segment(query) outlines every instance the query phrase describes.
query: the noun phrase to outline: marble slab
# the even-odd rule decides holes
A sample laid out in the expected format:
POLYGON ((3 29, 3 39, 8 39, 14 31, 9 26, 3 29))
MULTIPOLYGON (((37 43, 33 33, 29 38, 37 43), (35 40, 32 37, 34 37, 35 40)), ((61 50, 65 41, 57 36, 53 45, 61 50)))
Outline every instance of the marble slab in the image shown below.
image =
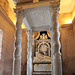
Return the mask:
POLYGON ((35 64, 34 67, 34 71, 52 71, 52 67, 51 64, 35 64))

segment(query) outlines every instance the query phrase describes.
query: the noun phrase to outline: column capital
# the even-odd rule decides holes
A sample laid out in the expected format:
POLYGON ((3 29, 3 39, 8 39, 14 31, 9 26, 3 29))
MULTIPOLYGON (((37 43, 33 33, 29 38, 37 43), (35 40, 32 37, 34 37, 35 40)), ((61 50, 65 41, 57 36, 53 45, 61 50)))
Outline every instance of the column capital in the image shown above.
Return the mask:
POLYGON ((50 7, 50 11, 54 14, 58 15, 59 13, 60 7, 59 6, 57 7, 50 7))
POLYGON ((24 18, 25 17, 24 12, 24 10, 20 9, 16 10, 15 8, 14 10, 15 14, 16 12, 17 18, 24 18))
POLYGON ((50 11, 54 14, 58 14, 60 9, 60 0, 54 0, 50 2, 50 11))
POLYGON ((53 7, 59 7, 60 5, 60 0, 53 0, 50 2, 50 6, 53 7))
POLYGON ((60 7, 53 7, 52 11, 53 10, 52 12, 58 14, 59 13, 60 7))
POLYGON ((57 7, 51 7, 50 10, 52 17, 52 22, 55 22, 55 19, 58 23, 58 19, 60 7, 59 6, 57 7))

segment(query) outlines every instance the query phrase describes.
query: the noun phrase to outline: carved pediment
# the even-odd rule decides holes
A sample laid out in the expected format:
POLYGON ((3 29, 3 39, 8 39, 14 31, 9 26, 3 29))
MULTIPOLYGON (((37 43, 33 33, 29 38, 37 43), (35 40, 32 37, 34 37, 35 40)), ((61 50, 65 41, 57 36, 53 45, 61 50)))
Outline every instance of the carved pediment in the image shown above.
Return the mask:
POLYGON ((34 39, 40 40, 44 40, 51 39, 50 36, 49 32, 45 31, 41 31, 43 32, 38 33, 37 37, 34 39))

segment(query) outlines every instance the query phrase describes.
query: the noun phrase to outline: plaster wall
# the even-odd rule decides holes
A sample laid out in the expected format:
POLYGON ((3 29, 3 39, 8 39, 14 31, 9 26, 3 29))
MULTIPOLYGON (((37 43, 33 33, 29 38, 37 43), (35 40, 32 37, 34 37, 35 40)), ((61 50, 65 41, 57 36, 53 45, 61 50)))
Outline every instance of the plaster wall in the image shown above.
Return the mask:
POLYGON ((74 31, 75 27, 75 23, 72 28, 62 28, 61 31, 61 49, 62 53, 63 67, 63 75, 73 75, 74 72, 75 74, 75 29, 74 31))

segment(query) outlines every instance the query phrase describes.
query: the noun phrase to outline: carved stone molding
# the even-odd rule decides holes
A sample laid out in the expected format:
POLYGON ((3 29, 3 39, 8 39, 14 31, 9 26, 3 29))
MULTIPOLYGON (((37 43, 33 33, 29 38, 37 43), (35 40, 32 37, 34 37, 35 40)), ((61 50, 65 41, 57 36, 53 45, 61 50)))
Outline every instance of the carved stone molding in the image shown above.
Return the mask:
POLYGON ((46 0, 42 1, 44 0, 41 1, 37 0, 35 4, 35 2, 31 3, 33 2, 27 3, 20 3, 16 5, 16 11, 18 8, 25 9, 32 8, 41 6, 50 5, 52 7, 56 7, 60 5, 60 0, 46 0))
POLYGON ((7 15, 3 9, 2 8, 1 6, 0 8, 0 15, 9 23, 12 28, 13 26, 13 29, 15 29, 15 25, 14 24, 11 20, 7 15))

